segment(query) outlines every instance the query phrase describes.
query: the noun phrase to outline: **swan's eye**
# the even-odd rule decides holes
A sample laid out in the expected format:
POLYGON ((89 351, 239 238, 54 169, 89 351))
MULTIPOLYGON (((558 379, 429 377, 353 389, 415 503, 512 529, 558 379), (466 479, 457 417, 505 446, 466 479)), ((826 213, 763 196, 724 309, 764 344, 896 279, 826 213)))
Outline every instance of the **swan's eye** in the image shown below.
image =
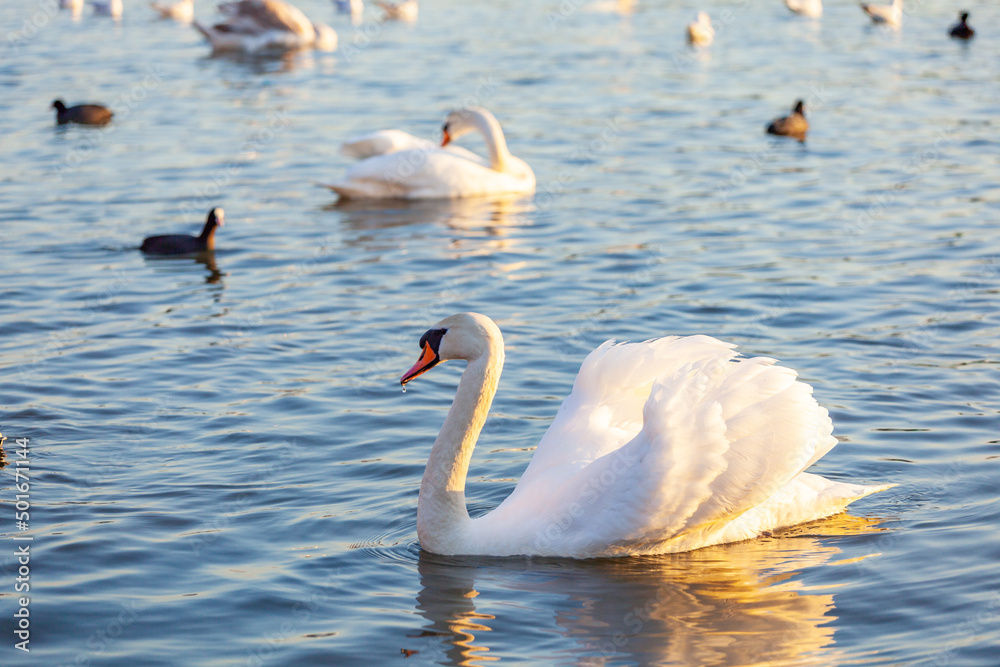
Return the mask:
POLYGON ((448 330, 446 329, 432 329, 434 330, 429 330, 422 335, 419 341, 419 346, 422 350, 428 344, 434 352, 438 355, 439 346, 442 338, 448 330))

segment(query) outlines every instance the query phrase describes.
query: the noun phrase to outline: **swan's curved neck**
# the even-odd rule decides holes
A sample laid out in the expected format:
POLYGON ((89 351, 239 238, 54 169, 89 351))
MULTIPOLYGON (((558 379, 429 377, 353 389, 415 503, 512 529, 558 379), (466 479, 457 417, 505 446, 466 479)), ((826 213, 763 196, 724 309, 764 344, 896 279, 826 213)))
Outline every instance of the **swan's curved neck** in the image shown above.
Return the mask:
POLYGON ((491 116, 476 113, 471 115, 471 120, 475 126, 484 136, 489 154, 491 168, 500 172, 507 172, 511 155, 508 149, 502 129, 498 121, 491 116))
POLYGON ((477 358, 470 361, 460 380, 455 398, 431 451, 421 484, 418 501, 417 520, 418 539, 423 548, 441 554, 460 553, 460 541, 471 521, 466 507, 465 484, 472 453, 487 416, 496 391, 504 359, 503 342, 491 337, 487 350, 477 358))

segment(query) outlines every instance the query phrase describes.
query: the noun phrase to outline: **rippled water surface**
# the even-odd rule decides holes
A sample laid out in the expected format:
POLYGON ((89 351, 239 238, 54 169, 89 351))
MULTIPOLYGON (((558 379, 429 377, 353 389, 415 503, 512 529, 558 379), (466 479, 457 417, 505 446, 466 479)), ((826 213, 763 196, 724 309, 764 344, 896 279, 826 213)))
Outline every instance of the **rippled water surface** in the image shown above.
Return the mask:
POLYGON ((993 665, 1000 659, 1000 365, 1000 133, 1000 6, 985 0, 964 2, 980 35, 969 45, 947 39, 957 6, 936 0, 912 3, 899 33, 871 28, 854 3, 829 1, 822 22, 796 19, 778 2, 642 2, 627 16, 587 3, 425 0, 417 24, 379 23, 372 8, 358 27, 321 0, 301 0, 303 11, 340 32, 341 50, 271 59, 214 58, 193 28, 157 19, 142 1, 127 0, 122 22, 54 10, 55 3, 16 0, 0 5, 0 257, 0 420, 9 462, 0 479, 3 586, 0 595, 0 662, 13 665, 254 665, 528 664, 825 665, 840 664, 993 665), (588 352, 605 340, 706 332, 796 368, 832 414, 840 444, 813 468, 830 478, 899 486, 852 505, 851 513, 754 541, 657 558, 588 561, 444 558, 421 552, 415 538, 416 497, 425 460, 462 368, 448 364, 400 391, 398 377, 416 360, 418 337, 438 319, 463 309, 484 312, 498 321, 508 343, 506 372, 469 473, 470 512, 488 511, 511 491, 588 352), (315 182, 336 179, 349 164, 336 147, 357 132, 394 127, 435 139, 446 110, 469 102, 488 106, 503 123, 511 150, 534 167, 540 187, 535 197, 499 201, 339 204, 315 182), (144 235, 197 231, 212 205, 227 210, 214 261, 146 259, 136 249, 144 235), (54 126, 53 98, 111 104, 117 117, 106 129, 54 126), (17 548, 30 543, 30 654, 15 649, 17 548), (804 98, 813 128, 806 143, 767 138, 762 128, 804 98), (15 523, 15 438, 29 439, 31 513, 27 532, 15 523), (700 8, 715 16, 718 34, 713 47, 694 54, 683 42, 683 27, 700 8))

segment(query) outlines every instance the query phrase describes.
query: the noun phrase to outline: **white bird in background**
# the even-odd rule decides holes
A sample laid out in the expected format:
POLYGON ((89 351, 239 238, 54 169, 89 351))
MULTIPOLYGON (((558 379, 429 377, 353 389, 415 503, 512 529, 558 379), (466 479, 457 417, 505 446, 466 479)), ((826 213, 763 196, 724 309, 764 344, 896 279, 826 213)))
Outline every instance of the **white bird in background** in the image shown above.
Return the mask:
POLYGON ((821 18, 823 11, 822 0, 785 0, 786 6, 793 12, 809 18, 821 18))
POLYGON ((60 5, 61 8, 71 10, 71 13, 74 18, 79 16, 82 11, 84 4, 84 0, 61 0, 60 5))
POLYGON ((196 20, 192 24, 211 42, 214 51, 234 51, 255 52, 271 50, 290 50, 309 47, 329 51, 335 50, 337 46, 337 34, 332 28, 321 23, 313 23, 296 7, 283 0, 238 0, 218 5, 218 10, 224 19, 213 26, 204 26, 196 20))
POLYGON ((635 9, 636 0, 600 0, 586 5, 582 8, 585 12, 600 13, 612 13, 619 14, 624 16, 632 14, 635 9))
POLYGON ((866 14, 871 17, 872 21, 877 24, 884 24, 897 29, 901 25, 903 10, 903 0, 893 0, 892 5, 874 5, 862 3, 861 7, 866 14))
POLYGON ((363 0, 335 0, 335 4, 338 12, 349 14, 353 17, 359 16, 363 13, 364 7, 363 0))
POLYGON ((828 411, 817 404, 810 386, 797 380, 796 373, 768 358, 740 358, 732 345, 707 336, 669 337, 638 343, 604 343, 585 359, 573 385, 511 494, 491 512, 472 520, 466 508, 465 484, 472 453, 497 389, 504 359, 502 332, 488 316, 463 312, 440 321, 420 338, 421 358, 400 380, 404 385, 444 360, 467 360, 453 403, 429 454, 418 497, 417 532, 422 549, 448 555, 603 557, 673 553, 757 537, 766 532, 840 513, 850 502, 893 485, 865 486, 829 480, 805 471, 836 444, 828 411))
POLYGON ((471 107, 451 112, 443 127, 443 139, 440 146, 398 130, 386 130, 361 136, 346 143, 340 148, 343 154, 363 160, 347 170, 343 179, 333 184, 322 184, 338 193, 342 198, 419 199, 439 199, 511 194, 527 194, 534 192, 536 181, 532 169, 522 160, 510 154, 500 125, 492 113, 482 107, 471 107), (486 141, 489 157, 485 159, 463 148, 449 145, 451 141, 474 131, 480 133, 486 141))
POLYGON ((161 18, 167 19, 171 19, 186 23, 190 23, 194 17, 194 0, 179 0, 171 4, 166 4, 155 2, 150 5, 154 11, 160 14, 161 18))
POLYGON ((710 17, 706 12, 702 11, 698 13, 696 21, 691 23, 687 26, 687 34, 688 42, 693 46, 709 46, 714 40, 715 32, 712 26, 710 17))
POLYGON ((116 19, 120 18, 123 13, 123 4, 122 0, 92 0, 93 9, 95 14, 106 15, 116 19))
POLYGON ((406 22, 413 22, 417 19, 418 13, 418 4, 417 0, 403 0, 402 2, 394 3, 379 2, 377 3, 383 10, 387 19, 400 20, 406 22))

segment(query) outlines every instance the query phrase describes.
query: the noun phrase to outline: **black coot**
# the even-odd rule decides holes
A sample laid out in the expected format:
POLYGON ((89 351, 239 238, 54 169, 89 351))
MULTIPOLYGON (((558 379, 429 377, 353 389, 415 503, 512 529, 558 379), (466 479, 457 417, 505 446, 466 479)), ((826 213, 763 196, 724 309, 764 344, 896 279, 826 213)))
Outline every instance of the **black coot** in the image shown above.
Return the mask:
POLYGON ((56 119, 58 124, 75 123, 87 125, 105 125, 111 121, 113 114, 110 110, 102 106, 93 104, 83 104, 70 107, 66 107, 62 100, 58 99, 52 103, 52 108, 56 109, 56 119))
POLYGON ((222 208, 214 208, 209 212, 208 217, 201 234, 197 237, 188 235, 162 235, 145 238, 140 248, 142 252, 153 255, 189 255, 214 250, 215 244, 214 239, 216 228, 224 225, 224 212, 222 208))

